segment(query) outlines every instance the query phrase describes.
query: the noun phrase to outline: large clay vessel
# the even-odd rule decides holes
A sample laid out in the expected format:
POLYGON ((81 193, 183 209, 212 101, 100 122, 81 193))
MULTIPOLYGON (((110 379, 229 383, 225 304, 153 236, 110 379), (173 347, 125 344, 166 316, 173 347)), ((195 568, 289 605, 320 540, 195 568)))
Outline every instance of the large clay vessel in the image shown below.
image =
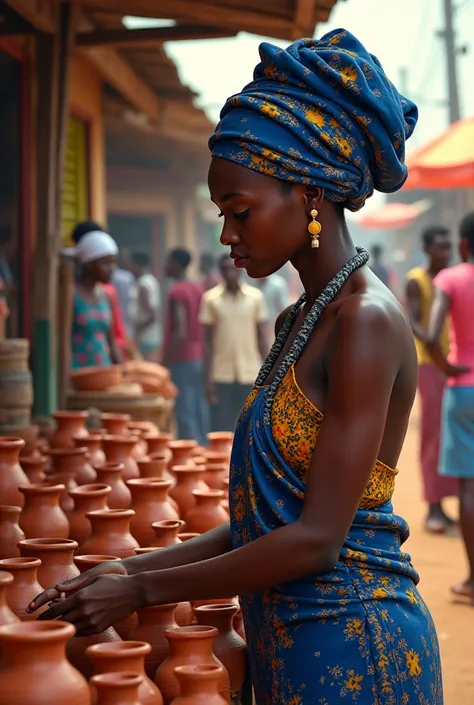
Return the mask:
POLYGON ((79 411, 58 411, 52 415, 56 422, 56 428, 49 441, 51 448, 74 448, 74 438, 80 436, 86 437, 88 434, 85 425, 88 413, 79 411))
MULTIPOLYGON (((138 697, 140 705, 163 705, 162 697, 156 685, 145 673, 145 659, 151 652, 150 644, 140 641, 124 641, 108 644, 98 644, 88 648, 87 654, 93 665, 95 675, 106 673, 113 673, 128 672, 138 674, 144 678, 138 689, 138 697)), ((92 705, 97 705, 97 692, 91 682, 92 705)))
POLYGON ((190 509, 184 516, 187 529, 192 532, 203 533, 229 521, 229 515, 221 505, 221 501, 224 497, 224 492, 221 490, 194 490, 193 495, 195 499, 195 506, 190 509))
POLYGON ((59 449, 51 449, 48 453, 51 459, 51 469, 53 474, 66 472, 67 473, 73 473, 75 479, 78 485, 89 484, 95 482, 96 478, 96 473, 90 464, 88 458, 89 456, 87 447, 78 447, 59 449))
POLYGON ((7 603, 6 595, 8 587, 12 585, 14 579, 12 574, 5 571, 0 571, 0 627, 5 625, 18 623, 20 620, 11 610, 7 603))
POLYGON ((86 447, 89 455, 89 462, 91 466, 101 465, 106 462, 106 457, 102 447, 102 438, 100 434, 88 434, 90 435, 75 437, 74 442, 76 447, 86 447))
POLYGON ((233 620, 240 607, 232 602, 227 604, 215 604, 196 607, 195 612, 198 624, 216 627, 218 631, 213 643, 213 651, 216 657, 222 662, 228 673, 230 682, 231 698, 237 697, 243 685, 247 669, 247 649, 244 640, 238 635, 233 626, 233 620))
POLYGON ((230 691, 229 678, 227 672, 213 653, 213 641, 218 632, 216 628, 206 626, 196 625, 166 630, 165 635, 169 644, 169 655, 157 670, 155 681, 161 692, 165 705, 169 705, 179 694, 179 684, 175 674, 175 668, 179 666, 196 665, 215 665, 222 666, 223 671, 219 678, 218 687, 219 693, 225 698, 226 702, 230 702, 230 691))
POLYGON ((194 449, 198 446, 197 442, 193 440, 174 440, 169 442, 169 446, 172 456, 170 462, 170 467, 193 464, 192 458, 194 449))
POLYGON ((10 625, 0 628, 1 657, 0 662, 0 705, 91 705, 90 692, 87 682, 75 668, 66 659, 65 649, 67 640, 71 638, 75 632, 74 625, 60 621, 39 621, 27 623, 10 625))
POLYGON ((130 415, 126 414, 121 414, 105 413, 101 415, 102 426, 107 430, 107 434, 116 436, 127 435, 128 429, 128 424, 130 423, 131 419, 130 415))
POLYGON ((195 498, 193 494, 194 490, 209 490, 209 488, 203 479, 205 472, 204 468, 191 465, 187 465, 173 466, 172 472, 175 474, 177 485, 170 490, 170 495, 177 503, 179 507, 181 515, 184 518, 188 511, 195 506, 195 498))
POLYGON ((183 542, 178 538, 178 534, 184 525, 184 521, 180 520, 166 519, 168 520, 155 521, 152 525, 155 537, 150 546, 163 548, 172 546, 183 542))
POLYGON ((45 611, 46 607, 32 614, 27 613, 25 610, 29 603, 43 591, 43 587, 39 583, 37 577, 37 573, 41 563, 40 559, 19 557, 18 558, 4 559, 0 560, 0 570, 8 572, 12 574, 14 579, 12 584, 7 586, 6 593, 7 604, 15 615, 23 621, 34 621, 40 613, 45 611))
POLYGON ((123 558, 135 555, 134 549, 139 547, 139 545, 130 532, 130 520, 136 513, 130 509, 109 509, 90 512, 86 515, 91 524, 91 536, 83 543, 78 552, 78 555, 91 554, 102 554, 113 555, 123 558))
POLYGON ((74 510, 69 514, 70 537, 82 545, 91 533, 91 527, 90 522, 86 515, 89 511, 95 511, 108 508, 107 497, 111 493, 111 489, 107 484, 95 483, 94 484, 84 485, 72 491, 71 496, 74 502, 74 510))
POLYGON ((90 685, 95 691, 97 705, 141 705, 138 695, 138 691, 143 679, 141 675, 130 672, 124 672, 120 673, 109 673, 93 676, 90 685))
POLYGON ((20 464, 22 468, 27 476, 29 483, 36 484, 43 482, 45 479, 45 475, 48 459, 41 455, 20 457, 20 464))
POLYGON ((38 569, 38 579, 41 585, 47 588, 54 586, 59 583, 73 578, 81 574, 73 561, 74 553, 78 546, 77 542, 69 539, 60 539, 36 538, 23 540, 19 543, 20 553, 22 557, 32 557, 41 559, 41 565, 38 569))
POLYGON ((229 457, 231 453, 234 435, 232 432, 213 432, 209 433, 207 437, 209 442, 209 451, 222 453, 226 453, 229 457))
POLYGON ((222 666, 214 665, 188 665, 175 667, 175 675, 179 685, 180 695, 172 701, 172 705, 225 705, 229 702, 219 693, 219 679, 222 678, 223 672, 222 666))
POLYGON ((217 462, 217 463, 206 461, 205 470, 205 474, 203 478, 206 483, 211 489, 224 490, 225 488, 225 481, 228 477, 229 473, 229 467, 228 463, 217 462))
POLYGON ((14 437, 0 436, 0 500, 4 506, 16 506, 23 507, 24 501, 23 495, 19 491, 19 486, 30 483, 19 462, 21 449, 26 445, 23 439, 14 437))
POLYGON ((128 480, 127 485, 131 492, 132 498, 131 506, 135 513, 131 520, 131 532, 141 546, 151 546, 155 538, 155 533, 151 525, 156 521, 171 519, 179 519, 178 515, 166 498, 171 484, 165 480, 145 479, 128 480))
POLYGON ((151 651, 145 658, 145 670, 149 678, 154 679, 158 666, 167 658, 169 650, 168 642, 164 634, 171 629, 178 629, 178 626, 174 618, 174 614, 177 604, 170 604, 145 608, 138 611, 138 625, 129 631, 129 640, 136 641, 143 641, 151 644, 151 651))
POLYGON ((107 502, 109 509, 118 509, 129 508, 131 501, 131 494, 123 479, 123 473, 124 467, 123 463, 107 462, 99 466, 95 467, 98 482, 107 485, 112 489, 108 497, 107 502))
POLYGON ((137 440, 132 436, 107 435, 103 439, 103 448, 108 462, 122 463, 124 467, 122 472, 122 476, 125 481, 139 477, 139 471, 136 461, 133 456, 133 451, 137 440))
POLYGON ((67 516, 74 510, 74 503, 69 493, 79 487, 75 479, 75 473, 63 471, 64 472, 47 474, 46 480, 43 484, 48 486, 62 484, 64 487, 60 494, 59 501, 60 506, 67 516))
POLYGON ((19 520, 19 524, 24 533, 26 538, 37 538, 41 537, 56 538, 69 538, 69 522, 65 513, 60 505, 60 498, 65 489, 65 485, 32 484, 22 486, 20 490, 25 498, 25 505, 19 520))
POLYGON ((21 507, 11 506, 0 506, 0 559, 20 556, 19 555, 18 542, 26 537, 19 525, 19 519, 21 511, 21 507))

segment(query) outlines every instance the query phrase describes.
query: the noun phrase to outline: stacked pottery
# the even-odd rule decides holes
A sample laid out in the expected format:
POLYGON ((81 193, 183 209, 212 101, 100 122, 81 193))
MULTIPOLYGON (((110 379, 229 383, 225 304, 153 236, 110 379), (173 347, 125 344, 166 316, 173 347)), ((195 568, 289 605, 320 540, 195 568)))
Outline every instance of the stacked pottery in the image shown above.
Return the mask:
POLYGON ((169 547, 183 542, 177 535, 184 525, 184 521, 177 519, 169 519, 167 520, 157 521, 152 524, 152 528, 154 532, 155 536, 150 546, 162 548, 169 547))
POLYGON ((170 467, 193 464, 193 451, 198 445, 196 441, 190 440, 175 440, 169 442, 169 447, 171 454, 170 467))
POLYGON ((16 506, 23 507, 24 501, 23 496, 17 488, 21 485, 28 484, 28 479, 19 462, 21 449, 25 446, 25 442, 20 438, 0 436, 0 497, 3 506, 16 506))
POLYGON ((38 569, 38 582, 47 588, 54 586, 59 583, 74 578, 80 574, 73 561, 73 555, 78 546, 77 542, 69 539, 60 539, 36 538, 34 539, 25 539, 19 543, 20 555, 23 557, 31 557, 40 559, 41 563, 38 569))
POLYGON ((69 520, 60 505, 61 494, 65 491, 64 485, 32 484, 19 487, 25 499, 25 505, 19 520, 19 524, 24 533, 26 538, 48 537, 53 538, 69 538, 69 520))
POLYGON ((213 432, 209 433, 207 437, 209 442, 209 451, 214 452, 227 454, 229 458, 232 450, 233 438, 233 432, 213 432))
POLYGON ((74 448, 74 438, 81 436, 86 437, 88 434, 85 425, 87 418, 87 412, 59 411, 52 415, 56 422, 56 429, 50 439, 50 447, 55 449, 74 448))
MULTIPOLYGON (((171 486, 174 487, 176 483, 175 475, 169 470, 168 465, 171 454, 157 453, 151 453, 148 457, 149 462, 157 463, 156 468, 159 472, 158 477, 166 480, 171 482, 171 486)), ((148 476, 148 472, 152 472, 152 468, 146 468, 142 466, 144 473, 143 475, 141 470, 141 476, 144 477, 148 476)))
POLYGON ((14 579, 10 572, 0 571, 0 627, 10 624, 18 623, 20 620, 12 611, 8 605, 6 597, 7 590, 13 583, 14 579))
POLYGON ((101 415, 102 426, 105 428, 108 435, 118 436, 127 435, 128 430, 128 426, 131 420, 130 414, 120 414, 106 413, 101 415))
POLYGON ((223 524, 229 521, 229 516, 221 504, 225 493, 221 490, 209 490, 194 490, 193 495, 195 499, 195 504, 184 516, 187 529, 194 532, 203 533, 223 524))
POLYGON ((188 665, 175 667, 175 676, 178 682, 180 694, 172 701, 172 705, 226 705, 227 701, 219 692, 219 681, 223 676, 223 667, 216 665, 188 665))
POLYGON ((6 597, 7 603, 12 612, 22 621, 34 621, 40 613, 45 611, 46 607, 32 614, 26 612, 26 608, 34 598, 38 596, 44 589, 39 583, 37 577, 38 568, 41 566, 41 560, 34 558, 19 557, 0 560, 0 571, 6 571, 12 574, 13 578, 13 582, 6 587, 6 597))
POLYGON ((108 462, 119 463, 123 464, 122 476, 125 481, 139 477, 139 471, 136 461, 133 456, 133 451, 137 440, 132 436, 107 435, 103 439, 103 448, 108 462))
POLYGON ((91 688, 93 688, 96 694, 96 705, 141 705, 138 695, 139 688, 144 678, 138 674, 126 672, 120 673, 108 673, 95 676, 91 678, 91 688))
POLYGON ((19 525, 19 519, 21 511, 20 507, 12 506, 0 506, 0 559, 20 556, 19 555, 18 542, 25 538, 24 532, 19 525))
POLYGON ((131 520, 131 532, 142 547, 151 546, 155 538, 155 533, 152 527, 153 522, 169 519, 177 520, 179 516, 166 498, 171 484, 165 480, 155 479, 134 479, 126 483, 131 492, 132 498, 131 506, 135 513, 131 520))
POLYGON ((155 433, 144 434, 144 439, 147 443, 149 457, 150 456, 155 454, 162 455, 166 458, 166 462, 170 463, 172 459, 172 454, 170 450, 169 445, 173 438, 172 434, 163 433, 153 434, 155 433))
MULTIPOLYGON (((174 618, 174 614, 177 604, 170 604, 144 608, 138 611, 138 625, 130 629, 128 639, 132 641, 144 641, 151 645, 151 650, 145 657, 145 670, 148 677, 154 680, 157 669, 167 658, 169 651, 168 642, 166 637, 167 631, 179 628, 174 618)), ((160 689, 159 683, 157 684, 160 689)))
POLYGON ((86 515, 88 512, 106 509, 108 508, 107 499, 111 492, 111 487, 106 484, 96 483, 94 484, 84 485, 72 491, 70 495, 74 503, 74 508, 69 517, 70 537, 82 545, 91 533, 91 527, 90 522, 86 515))
POLYGON ((78 485, 75 479, 75 474, 72 472, 59 472, 61 473, 48 474, 43 486, 53 486, 62 485, 63 487, 59 497, 59 502, 60 506, 66 515, 67 517, 74 509, 74 502, 70 495, 70 493, 78 487, 78 485))
POLYGON ((52 474, 72 473, 78 485, 90 484, 96 481, 96 473, 89 463, 87 447, 74 447, 72 448, 58 448, 50 450, 48 453, 51 459, 51 466, 52 474))
POLYGON ((131 500, 131 494, 123 479, 123 473, 124 467, 123 463, 107 462, 102 465, 95 467, 97 475, 97 481, 102 484, 108 485, 111 489, 107 499, 107 504, 110 509, 123 509, 129 508, 131 500))
POLYGON ((89 455, 89 462, 91 466, 101 465, 106 462, 106 457, 104 452, 102 449, 102 438, 100 434, 88 434, 90 435, 75 437, 74 440, 75 446, 79 448, 86 447, 89 455))
POLYGON ((134 438, 136 442, 132 453, 134 457, 137 461, 146 457, 148 452, 148 447, 146 442, 143 437, 144 435, 143 431, 136 429, 132 429, 128 428, 128 435, 134 438))
POLYGON ((229 468, 228 463, 222 462, 213 462, 206 460, 204 480, 211 489, 225 490, 225 482, 229 474, 229 468))
POLYGON ((193 492, 196 490, 209 490, 209 488, 203 480, 205 470, 192 464, 185 465, 173 466, 172 470, 176 478, 176 486, 170 490, 170 495, 177 503, 179 507, 182 518, 195 506, 195 498, 193 492))
POLYGON ((45 474, 48 461, 45 457, 41 455, 31 456, 20 457, 20 464, 31 484, 37 484, 42 482, 45 480, 46 474, 45 474))
POLYGON ((99 554, 115 555, 120 559, 135 555, 134 550, 140 546, 130 532, 130 522, 135 513, 132 509, 109 509, 88 512, 86 516, 89 520, 91 525, 91 534, 79 548, 78 555, 99 554))

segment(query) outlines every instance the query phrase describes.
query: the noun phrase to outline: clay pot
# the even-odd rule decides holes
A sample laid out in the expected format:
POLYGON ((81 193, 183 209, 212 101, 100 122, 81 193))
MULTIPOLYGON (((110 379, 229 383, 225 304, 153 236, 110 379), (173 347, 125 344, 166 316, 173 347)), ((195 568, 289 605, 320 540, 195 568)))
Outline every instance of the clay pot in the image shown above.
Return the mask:
POLYGON ((154 544, 155 533, 151 525, 156 521, 160 521, 168 519, 178 519, 179 517, 167 499, 170 483, 164 480, 144 479, 135 479, 127 482, 127 485, 131 492, 132 496, 131 508, 135 510, 135 515, 132 519, 130 524, 132 533, 141 546, 150 546, 154 544))
POLYGON ((223 676, 223 667, 216 665, 188 665, 175 667, 175 675, 179 685, 180 695, 172 701, 172 705, 225 705, 229 702, 219 693, 219 681, 223 676))
POLYGON ((194 611, 198 624, 216 627, 218 631, 213 643, 213 651, 216 657, 222 662, 228 673, 230 682, 231 697, 236 697, 240 691, 244 682, 247 669, 247 651, 245 642, 236 632, 233 626, 233 620, 240 607, 232 602, 227 604, 215 604, 196 607, 194 611))
POLYGON ((218 690, 228 704, 230 697, 230 688, 228 675, 221 663, 215 656, 213 652, 213 641, 219 632, 215 627, 196 625, 166 630, 165 636, 169 644, 169 655, 157 670, 155 681, 161 692, 165 705, 169 705, 179 694, 179 684, 175 674, 175 668, 179 666, 198 665, 222 666, 223 670, 218 681, 218 690))
POLYGON ((169 454, 161 453, 152 453, 148 455, 149 460, 155 462, 155 461, 159 463, 159 467, 163 469, 162 474, 159 476, 166 480, 171 481, 173 488, 176 484, 176 479, 173 473, 169 470, 168 464, 171 458, 171 451, 169 454))
POLYGON ((155 454, 165 455, 168 463, 172 461, 172 454, 169 445, 173 438, 172 434, 164 433, 160 433, 156 434, 152 433, 153 434, 145 434, 143 439, 147 442, 148 450, 148 456, 155 454))
POLYGON ((0 570, 10 572, 14 577, 13 583, 7 586, 6 591, 7 604, 15 615, 23 621, 34 621, 40 613, 45 611, 46 606, 40 610, 32 614, 28 614, 25 610, 29 603, 43 591, 43 587, 39 583, 37 577, 38 568, 41 566, 41 560, 34 558, 20 557, 0 560, 0 570))
POLYGON ((124 481, 140 477, 136 461, 133 457, 133 450, 137 440, 131 436, 108 435, 103 438, 103 448, 108 462, 119 463, 123 464, 122 476, 124 481))
POLYGON ((20 457, 20 464, 26 475, 30 483, 35 484, 39 484, 45 480, 45 472, 49 459, 39 454, 35 456, 20 457))
POLYGON ((20 452, 26 443, 21 438, 0 436, 0 495, 1 501, 4 506, 16 506, 23 507, 24 503, 23 495, 19 492, 18 487, 30 483, 19 462, 20 452))
POLYGON ((174 466, 193 464, 192 457, 193 451, 198 445, 196 441, 192 440, 175 440, 169 442, 169 446, 172 456, 170 463, 171 469, 174 466))
POLYGON ((128 425, 129 431, 138 430, 143 434, 151 435, 154 434, 158 434, 158 428, 153 422, 149 421, 131 421, 128 425))
POLYGON ((91 511, 95 511, 108 508, 107 497, 111 492, 111 488, 105 484, 96 483, 79 487, 71 492, 71 497, 74 502, 74 509, 69 516, 70 532, 70 537, 82 545, 91 533, 91 525, 85 514, 91 511))
POLYGON ((225 489, 225 481, 228 476, 229 470, 228 464, 224 463, 213 463, 207 462, 205 466, 205 473, 203 478, 210 489, 223 490, 225 489))
POLYGON ((232 449, 234 434, 231 432, 212 432, 207 435, 209 443, 209 451, 221 453, 225 453, 230 456, 232 449))
POLYGON ((87 682, 66 659, 65 650, 67 640, 71 638, 75 632, 73 625, 60 621, 40 621, 1 627, 0 632, 1 658, 0 667, 0 705, 66 705, 90 705, 90 692, 87 682))
POLYGON ((185 533, 180 533, 178 534, 178 538, 183 542, 190 540, 199 536, 200 536, 200 534, 195 532, 183 532, 185 533))
POLYGON ((139 545, 130 532, 130 520, 136 513, 130 509, 110 509, 88 512, 86 516, 89 520, 91 524, 91 536, 83 543, 78 552, 78 555, 91 554, 105 554, 114 555, 123 558, 135 555, 134 549, 139 547, 139 545))
POLYGON ((163 455, 155 454, 153 459, 149 456, 137 461, 138 468, 142 479, 169 479, 165 476, 167 472, 165 456, 163 455))
POLYGON ((21 509, 15 506, 0 506, 0 559, 15 557, 19 556, 18 542, 25 538, 24 533, 19 525, 19 520, 21 509))
POLYGON ((193 494, 194 490, 209 490, 209 488, 203 480, 205 470, 193 465, 182 465, 180 466, 173 466, 173 472, 175 475, 177 483, 175 487, 170 490, 170 496, 177 502, 182 517, 185 517, 188 511, 195 506, 195 498, 193 494))
POLYGON ((7 588, 13 584, 14 579, 12 574, 4 571, 0 571, 0 627, 5 625, 17 623, 21 620, 14 614, 8 605, 6 598, 7 588))
POLYGON ((226 464, 227 468, 227 476, 229 469, 229 457, 228 452, 218 452, 211 450, 206 449, 204 455, 207 463, 216 464, 226 464))
POLYGON ((147 457, 148 449, 147 443, 143 438, 143 431, 136 429, 132 429, 128 428, 128 435, 134 438, 136 442, 133 450, 132 454, 136 461, 147 457))
POLYGON ((123 672, 119 673, 109 673, 93 676, 91 679, 91 689, 93 688, 96 694, 96 701, 97 705, 141 705, 138 695, 139 688, 143 681, 143 677, 138 674, 130 672, 123 672))
POLYGON ((59 503, 61 508, 67 516, 74 510, 74 502, 70 494, 73 490, 77 489, 78 485, 75 479, 75 474, 72 472, 59 472, 61 473, 48 474, 47 479, 44 483, 44 486, 52 486, 63 485, 64 487, 59 496, 59 503))
POLYGON ((94 434, 90 433, 89 435, 76 437, 74 439, 75 446, 79 448, 86 447, 88 451, 90 465, 93 467, 97 465, 101 465, 106 462, 106 457, 104 452, 102 449, 102 436, 99 434, 94 434))
POLYGON ((170 630, 179 628, 174 618, 174 614, 177 604, 170 604, 145 608, 137 612, 138 618, 138 625, 130 629, 129 636, 129 640, 136 641, 143 641, 150 644, 151 650, 145 658, 145 670, 148 677, 154 680, 158 666, 164 662, 168 655, 169 648, 165 633, 170 630))
POLYGON ((220 503, 224 496, 223 490, 208 490, 194 490, 193 493, 196 504, 185 515, 186 528, 191 531, 203 533, 229 521, 229 516, 220 503))
POLYGON ((164 520, 153 522, 152 527, 155 537, 151 545, 155 547, 169 547, 178 544, 182 542, 178 535, 179 530, 184 526, 184 521, 178 520, 164 520))
POLYGON ((130 414, 120 414, 106 413, 101 415, 102 426, 107 430, 107 434, 117 436, 127 435, 128 429, 128 425, 131 420, 130 414))
MULTIPOLYGON (((95 674, 128 672, 140 675, 143 679, 138 689, 138 698, 140 705, 162 705, 163 701, 160 693, 153 681, 146 676, 144 667, 145 659, 151 652, 150 644, 139 641, 125 641, 112 644, 99 644, 89 647, 87 654, 93 665, 95 674)), ((97 692, 91 682, 91 692, 93 705, 97 704, 97 692)))
POLYGON ((42 561, 38 569, 38 579, 41 585, 47 588, 52 587, 59 583, 73 578, 81 574, 73 562, 74 553, 78 546, 76 541, 65 539, 36 538, 23 540, 19 544, 20 553, 22 557, 29 557, 38 558, 42 561))
POLYGON ((124 467, 123 463, 107 462, 105 464, 95 467, 98 482, 109 486, 111 489, 107 499, 107 504, 110 509, 116 509, 129 508, 131 500, 131 494, 123 479, 123 473, 124 467))
POLYGON ((78 485, 90 484, 96 481, 96 474, 88 460, 88 451, 87 447, 73 447, 75 448, 53 449, 48 452, 52 464, 51 469, 53 474, 65 472, 74 474, 74 478, 78 485))
POLYGON ((65 489, 63 484, 33 484, 23 486, 19 489, 25 497, 25 506, 20 516, 19 525, 27 538, 37 538, 41 537, 56 538, 69 538, 69 522, 66 515, 60 505, 60 498, 65 489))
POLYGON ((57 449, 74 448, 74 438, 80 436, 86 437, 88 434, 85 424, 88 416, 87 412, 77 411, 58 411, 52 415, 56 423, 56 429, 50 438, 50 448, 57 449))

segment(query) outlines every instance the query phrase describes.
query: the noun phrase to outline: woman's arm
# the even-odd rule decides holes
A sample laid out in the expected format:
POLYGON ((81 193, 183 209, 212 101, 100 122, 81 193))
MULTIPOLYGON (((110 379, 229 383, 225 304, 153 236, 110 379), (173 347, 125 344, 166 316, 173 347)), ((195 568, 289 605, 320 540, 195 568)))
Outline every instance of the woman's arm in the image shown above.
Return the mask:
POLYGON ((434 363, 447 377, 455 377, 469 370, 465 366, 453 365, 448 361, 441 348, 439 342, 445 321, 450 309, 451 302, 449 296, 439 288, 435 287, 434 292, 434 297, 430 314, 430 318, 426 343, 427 349, 434 363))
POLYGON ((105 293, 111 312, 111 322, 107 334, 107 340, 109 345, 112 363, 115 364, 121 364, 123 361, 122 353, 120 347, 121 344, 125 343, 126 338, 125 327, 119 305, 115 290, 108 289, 105 293))

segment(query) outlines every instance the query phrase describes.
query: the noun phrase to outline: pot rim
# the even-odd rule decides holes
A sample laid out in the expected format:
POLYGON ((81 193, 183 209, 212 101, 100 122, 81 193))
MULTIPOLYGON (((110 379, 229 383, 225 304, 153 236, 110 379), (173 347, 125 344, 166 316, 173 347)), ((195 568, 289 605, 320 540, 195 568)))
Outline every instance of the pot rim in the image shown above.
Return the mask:
POLYGON ((105 495, 109 494, 113 490, 110 486, 105 483, 89 483, 91 484, 81 485, 74 489, 69 492, 69 495, 74 497, 77 496, 86 496, 92 494, 99 495, 105 495))
POLYGON ((21 467, 24 464, 31 467, 36 466, 47 465, 47 458, 43 455, 39 456, 25 456, 21 457, 20 462, 21 467))
POLYGON ((125 468, 124 463, 111 461, 107 461, 98 465, 93 465, 93 469, 97 471, 114 471, 118 472, 119 471, 123 472, 124 468, 125 468))
POLYGON ((196 440, 183 440, 177 439, 179 440, 170 440, 169 446, 171 450, 176 449, 187 449, 191 450, 199 446, 196 440))
POLYGON ((86 420, 88 417, 88 413, 81 411, 72 411, 60 410, 53 413, 52 416, 55 420, 69 419, 80 420, 86 420))
POLYGON ((86 512, 85 516, 88 518, 128 518, 135 516, 136 512, 132 509, 107 508, 109 509, 94 510, 89 512, 86 512))
POLYGON ((33 494, 49 494, 60 493, 66 490, 66 486, 61 483, 48 484, 32 483, 28 485, 19 485, 18 488, 21 493, 26 494, 30 493, 33 494))
POLYGON ((151 523, 152 528, 156 527, 163 528, 179 528, 185 525, 185 521, 181 519, 165 519, 167 520, 162 520, 151 523))
POLYGON ((17 516, 21 513, 22 509, 21 507, 13 505, 0 505, 0 513, 7 514, 16 514, 17 516))
POLYGON ((218 498, 222 499, 226 496, 223 490, 214 489, 209 489, 203 490, 205 489, 196 489, 191 492, 195 497, 218 498))
POLYGON ((216 603, 212 604, 200 605, 193 607, 193 611, 198 612, 211 612, 218 613, 231 612, 237 613, 240 609, 239 605, 229 601, 228 603, 216 603))
POLYGON ((125 640, 118 642, 107 642, 90 645, 86 650, 86 653, 91 659, 96 656, 98 660, 102 656, 106 657, 127 658, 131 656, 146 656, 151 652, 152 648, 148 642, 136 640, 125 640))
POLYGON ((192 639, 201 639, 210 637, 214 638, 218 634, 218 630, 216 627, 201 625, 192 625, 188 626, 166 629, 164 633, 167 638, 170 637, 173 639, 182 640, 191 638, 192 639))
POLYGON ((133 687, 138 687, 143 683, 144 679, 142 675, 129 671, 123 672, 98 674, 91 677, 90 684, 96 686, 104 686, 108 688, 122 688, 126 686, 133 687))
POLYGON ((0 586, 3 587, 10 585, 14 580, 14 576, 9 572, 5 570, 0 570, 0 586))
POLYGON ((116 443, 120 444, 127 445, 127 444, 132 446, 136 445, 137 441, 136 437, 119 434, 119 435, 110 434, 106 434, 106 435, 102 437, 102 444, 112 443, 116 443))
POLYGON ((101 421, 107 420, 114 421, 127 421, 127 425, 131 420, 131 415, 124 413, 105 412, 100 414, 101 421))
POLYGON ((0 449, 22 449, 26 445, 25 441, 21 437, 13 436, 0 436, 0 449))
POLYGON ((29 641, 42 642, 46 642, 58 640, 66 640, 75 635, 76 629, 72 624, 58 620, 33 621, 21 622, 0 627, 0 637, 6 637, 10 641, 25 641, 25 637, 29 641))
POLYGON ((86 455, 89 451, 88 447, 82 446, 83 447, 63 448, 51 448, 45 451, 45 455, 54 457, 69 456, 73 456, 86 455))
POLYGON ((172 485, 172 481, 160 478, 134 478, 126 481, 126 485, 132 488, 137 487, 146 487, 161 488, 172 485))
POLYGON ((24 539, 18 542, 18 547, 22 546, 29 547, 33 546, 39 551, 65 551, 66 549, 75 551, 78 547, 78 542, 72 539, 58 538, 34 538, 32 539, 24 539))
POLYGON ((41 560, 37 558, 31 557, 14 557, 6 559, 0 559, 0 570, 3 568, 7 572, 18 569, 19 570, 35 568, 39 568, 42 564, 41 560), (5 567, 9 565, 9 568, 5 567))

